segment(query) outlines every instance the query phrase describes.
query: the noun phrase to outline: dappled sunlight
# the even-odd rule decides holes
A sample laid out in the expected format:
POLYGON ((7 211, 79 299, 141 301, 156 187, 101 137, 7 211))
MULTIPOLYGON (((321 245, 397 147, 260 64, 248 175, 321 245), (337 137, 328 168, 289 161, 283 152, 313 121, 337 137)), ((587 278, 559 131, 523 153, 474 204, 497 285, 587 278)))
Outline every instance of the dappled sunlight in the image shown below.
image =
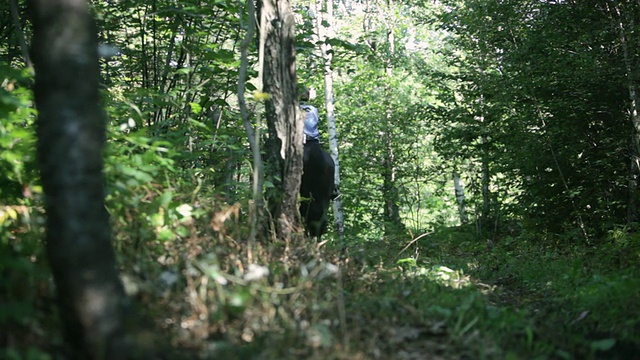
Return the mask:
MULTIPOLYGON (((435 265, 430 267, 425 267, 415 266, 410 270, 407 271, 403 274, 408 277, 423 277, 438 284, 457 289, 473 285, 473 283, 470 276, 465 274, 462 270, 455 270, 443 265, 435 265)), ((413 261, 413 259, 403 259, 398 261, 399 264, 413 261)))
MULTIPOLYGON (((395 263, 403 269, 403 276, 410 278, 423 278, 440 285, 455 289, 459 289, 474 286, 484 295, 488 295, 496 289, 496 286, 483 283, 478 279, 473 278, 462 269, 455 270, 448 266, 439 264, 427 266, 418 266, 415 258, 403 258, 395 263)), ((467 270, 472 271, 478 269, 479 265, 477 261, 467 262, 467 270)))

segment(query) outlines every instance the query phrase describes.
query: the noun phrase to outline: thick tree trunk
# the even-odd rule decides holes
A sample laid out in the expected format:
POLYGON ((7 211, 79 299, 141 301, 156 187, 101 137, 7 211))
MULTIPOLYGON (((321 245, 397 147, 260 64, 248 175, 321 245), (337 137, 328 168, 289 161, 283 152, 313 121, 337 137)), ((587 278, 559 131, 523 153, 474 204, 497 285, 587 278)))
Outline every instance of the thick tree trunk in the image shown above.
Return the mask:
POLYGON ((105 134, 104 115, 100 107, 98 88, 99 72, 96 31, 85 0, 32 0, 30 9, 34 28, 32 55, 36 73, 35 100, 39 113, 37 125, 39 162, 45 197, 47 221, 46 249, 56 285, 59 305, 67 341, 74 349, 74 359, 126 359, 128 354, 123 327, 123 306, 125 297, 116 267, 115 257, 110 239, 109 219, 104 204, 104 187, 102 173, 102 150, 105 134))
POLYGON ((298 200, 303 164, 303 119, 298 106, 294 39, 295 22, 294 15, 287 0, 262 0, 260 4, 261 18, 264 22, 261 27, 265 41, 264 48, 264 91, 271 96, 266 103, 266 115, 269 132, 269 172, 277 188, 282 190, 281 194, 276 193, 268 198, 276 222, 276 229, 279 240, 289 240, 292 234, 299 228, 298 209, 298 200))

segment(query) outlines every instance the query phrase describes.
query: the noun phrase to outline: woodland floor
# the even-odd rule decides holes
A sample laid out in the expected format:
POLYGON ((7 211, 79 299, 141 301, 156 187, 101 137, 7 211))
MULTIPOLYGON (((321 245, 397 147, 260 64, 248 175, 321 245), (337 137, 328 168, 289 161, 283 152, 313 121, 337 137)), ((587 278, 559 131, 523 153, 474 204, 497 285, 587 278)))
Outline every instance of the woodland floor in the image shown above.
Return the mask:
MULTIPOLYGON (((566 238, 553 241, 522 235, 479 240, 468 229, 450 228, 416 237, 416 241, 384 240, 347 244, 348 255, 340 268, 339 245, 307 243, 304 250, 293 252, 279 246, 247 253, 241 245, 220 234, 217 243, 205 246, 200 237, 180 243, 165 243, 159 258, 153 249, 129 253, 117 248, 119 255, 130 265, 122 269, 125 284, 144 319, 130 319, 143 329, 135 339, 147 351, 141 358, 174 359, 614 359, 640 359, 640 236, 612 233, 597 246, 566 238)), ((20 271, 33 277, 29 282, 38 288, 23 299, 22 313, 13 317, 4 310, 0 323, 2 332, 0 350, 1 359, 66 359, 50 294, 46 270, 35 270, 37 263, 28 268, 14 267, 15 273, 5 283, 21 279, 20 271)))
POLYGON ((217 325, 208 327, 200 341, 193 345, 193 330, 186 326, 185 344, 191 343, 198 358, 251 359, 628 359, 640 358, 640 289, 638 240, 633 236, 606 240, 599 246, 583 244, 564 239, 565 243, 545 241, 532 237, 520 236, 481 241, 463 229, 444 229, 398 246, 395 241, 368 242, 350 248, 339 278, 329 264, 338 264, 338 250, 326 245, 320 251, 300 257, 295 265, 306 270, 272 269, 267 283, 274 288, 253 291, 251 304, 238 307, 237 319, 230 317, 228 308, 222 310, 217 325), (286 281, 297 284, 294 288, 280 287, 286 281))
MULTIPOLYGON (((432 288, 430 296, 435 299, 417 301, 421 315, 441 320, 440 332, 426 332, 426 340, 433 340, 433 335, 442 335, 442 358, 461 359, 499 358, 508 359, 556 358, 561 359, 627 359, 640 358, 640 283, 637 279, 637 261, 640 257, 637 247, 637 239, 627 237, 621 242, 609 239, 598 246, 585 244, 579 240, 574 242, 568 238, 545 241, 538 238, 523 236, 480 241, 454 229, 447 229, 422 241, 418 248, 417 264, 409 263, 412 271, 427 275, 426 280, 413 282, 414 287, 424 287, 428 281, 437 283, 439 287, 432 288)), ((433 358, 427 352, 413 351, 408 357, 391 351, 388 358, 406 359, 433 358)), ((409 349, 417 346, 410 340, 409 349)))

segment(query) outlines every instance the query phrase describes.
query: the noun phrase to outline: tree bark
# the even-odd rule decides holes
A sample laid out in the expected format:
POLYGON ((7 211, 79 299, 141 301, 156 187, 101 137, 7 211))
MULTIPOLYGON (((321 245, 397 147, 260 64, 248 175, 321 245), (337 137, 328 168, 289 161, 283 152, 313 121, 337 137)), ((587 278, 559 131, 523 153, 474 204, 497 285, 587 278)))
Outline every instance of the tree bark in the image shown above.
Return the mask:
POLYGON ((485 130, 486 125, 485 110, 485 98, 482 91, 477 101, 479 108, 479 113, 475 118, 480 124, 483 133, 480 136, 479 161, 480 159, 480 180, 482 200, 482 206, 478 214, 476 214, 476 230, 479 235, 483 234, 487 231, 491 218, 491 208, 493 204, 491 202, 491 184, 490 161, 488 152, 486 148, 489 140, 485 130))
POLYGON ((406 231, 406 227, 402 221, 400 214, 399 201, 399 192, 396 183, 396 174, 395 157, 392 146, 394 139, 392 132, 391 118, 388 114, 386 117, 386 130, 383 136, 384 147, 383 162, 383 190, 385 233, 387 235, 397 235, 406 231))
MULTIPOLYGON (((340 188, 340 171, 338 148, 338 137, 334 107, 333 77, 332 64, 332 55, 331 46, 326 40, 334 36, 333 31, 334 18, 333 13, 333 0, 326 0, 324 12, 316 11, 320 14, 324 14, 324 16, 318 16, 316 20, 316 25, 319 37, 323 40, 320 48, 324 66, 325 106, 328 128, 330 152, 335 164, 334 186, 338 189, 340 188), (326 22, 329 26, 325 27, 322 22, 326 22)), ((342 251, 344 254, 346 247, 344 233, 344 214, 342 202, 342 197, 339 196, 334 199, 333 205, 334 215, 334 225, 340 239, 342 246, 342 251)), ((322 0, 318 0, 318 9, 322 9, 322 0)))
POLYGON ((268 170, 276 188, 282 191, 276 191, 267 198, 275 220, 277 237, 281 240, 289 240, 292 234, 300 228, 298 216, 298 200, 303 164, 303 118, 298 106, 295 52, 295 20, 288 0, 261 0, 260 3, 261 19, 265 22, 260 25, 265 40, 264 49, 264 90, 270 97, 266 102, 266 116, 269 133, 268 155, 270 162, 268 170))
MULTIPOLYGON (((384 208, 385 234, 390 235, 394 235, 405 232, 406 228, 400 216, 399 197, 399 193, 396 178, 396 161, 394 151, 395 135, 393 130, 394 126, 394 119, 391 104, 387 104, 385 119, 385 126, 383 138, 384 145, 383 164, 383 188, 384 208)), ((393 25, 385 21, 387 36, 387 40, 389 47, 389 53, 386 60, 385 71, 387 78, 393 77, 393 57, 395 53, 395 30, 393 25)), ((385 100, 391 98, 390 94, 394 91, 388 81, 384 91, 388 94, 385 100)), ((386 5, 392 9, 393 1, 387 0, 386 5)))
POLYGON ((12 20, 15 28, 23 59, 25 65, 32 70, 33 66, 29 54, 27 45, 21 23, 20 24, 18 5, 17 0, 9 0, 12 20))
POLYGON ((31 0, 30 10, 34 28, 32 52, 36 75, 34 92, 36 105, 39 112, 37 126, 39 163, 45 196, 47 220, 46 249, 56 285, 60 312, 67 342, 72 348, 76 359, 126 359, 128 352, 123 325, 125 296, 116 267, 115 257, 110 238, 109 217, 104 205, 104 192, 102 148, 105 136, 105 120, 100 104, 98 88, 99 74, 96 30, 85 0, 31 0))
POLYGON ((468 223, 468 216, 466 210, 464 188, 461 181, 460 176, 457 170, 453 170, 453 177, 456 201, 458 205, 458 211, 461 223, 464 224, 468 223))
POLYGON ((627 224, 637 223, 640 219, 638 204, 638 193, 640 177, 640 101, 638 96, 640 73, 638 69, 639 61, 638 46, 640 46, 640 39, 635 33, 638 9, 640 6, 637 2, 628 4, 629 8, 625 9, 622 4, 614 4, 609 11, 614 13, 613 15, 614 21, 617 21, 617 26, 625 65, 627 86, 629 97, 629 111, 632 127, 630 165, 628 189, 629 187, 629 194, 627 218, 627 224))
MULTIPOLYGON (((491 194, 490 187, 491 177, 489 165, 489 159, 483 148, 481 151, 481 182, 482 204, 482 211, 479 218, 481 223, 480 228, 482 232, 486 230, 485 227, 487 227, 490 219, 491 213, 491 194)), ((481 144, 487 144, 487 138, 484 134, 481 137, 481 144)))
POLYGON ((249 21, 247 33, 240 46, 241 56, 241 65, 239 71, 238 88, 237 86, 238 101, 245 130, 253 156, 253 176, 252 181, 253 197, 253 201, 250 207, 250 220, 251 228, 248 240, 251 244, 255 241, 258 223, 262 219, 263 207, 263 189, 264 173, 262 159, 260 152, 259 134, 251 123, 249 111, 246 104, 245 95, 245 88, 247 76, 248 60, 247 52, 251 41, 254 37, 256 23, 255 20, 255 9, 253 0, 247 0, 247 8, 249 21))

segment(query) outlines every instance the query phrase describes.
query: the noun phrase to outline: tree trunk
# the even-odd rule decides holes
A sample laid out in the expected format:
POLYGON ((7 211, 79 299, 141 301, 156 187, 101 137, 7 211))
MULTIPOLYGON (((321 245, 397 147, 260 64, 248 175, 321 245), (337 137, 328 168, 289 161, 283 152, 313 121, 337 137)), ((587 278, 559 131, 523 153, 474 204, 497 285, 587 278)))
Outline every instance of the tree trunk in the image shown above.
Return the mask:
POLYGON ((482 91, 478 99, 479 114, 474 117, 480 124, 483 133, 480 136, 480 144, 479 151, 481 178, 480 182, 482 199, 482 205, 479 214, 476 214, 476 230, 479 235, 484 234, 488 228, 491 215, 491 192, 490 188, 491 178, 489 159, 488 153, 486 148, 489 141, 484 129, 487 125, 485 115, 485 100, 482 91))
POLYGON ((255 18, 255 9, 253 0, 247 0, 247 8, 249 20, 247 33, 240 46, 241 56, 241 65, 239 70, 238 87, 237 86, 238 101, 245 130, 250 146, 252 152, 253 164, 253 175, 252 179, 253 201, 250 207, 250 223, 251 227, 248 239, 249 243, 253 243, 256 238, 258 224, 262 221, 263 209, 263 193, 264 171, 262 159, 260 151, 259 133, 252 125, 245 98, 245 89, 247 76, 248 60, 247 54, 250 43, 254 36, 256 23, 255 18))
POLYGON ((268 156, 270 164, 268 170, 277 190, 267 198, 276 224, 276 232, 279 240, 289 240, 292 234, 299 229, 298 208, 298 200, 303 164, 303 118, 298 106, 295 53, 295 22, 294 15, 287 0, 261 0, 260 5, 261 31, 264 31, 264 74, 263 78, 264 90, 270 96, 266 103, 266 116, 269 132, 268 156))
POLYGON ((629 3, 630 9, 622 8, 622 4, 615 4, 609 11, 613 11, 613 16, 618 28, 620 41, 625 65, 626 74, 627 88, 629 95, 629 110, 632 127, 631 142, 632 142, 630 158, 629 183, 628 182, 629 194, 627 220, 628 224, 637 223, 640 219, 638 207, 638 193, 640 177, 640 105, 638 95, 638 80, 640 76, 638 57, 640 41, 634 30, 636 26, 636 18, 638 11, 638 3, 629 3))
POLYGON ((56 285, 60 312, 67 342, 74 350, 74 359, 126 359, 128 352, 123 325, 123 307, 125 296, 116 268, 115 256, 110 239, 109 217, 104 205, 104 190, 102 150, 105 136, 105 118, 100 106, 98 87, 99 72, 96 30, 85 0, 32 0, 30 10, 34 28, 32 53, 36 73, 35 100, 39 113, 37 125, 39 163, 45 196, 47 219, 46 249, 56 285))
POLYGON ((453 177, 456 201, 458 205, 458 211, 461 223, 464 224, 468 223, 468 216, 466 212, 466 208, 464 190, 460 177, 460 175, 457 170, 453 170, 453 177))
MULTIPOLYGON (((329 135, 330 152, 335 164, 335 177, 334 182, 336 189, 340 188, 340 171, 338 152, 338 138, 334 107, 333 77, 332 64, 332 55, 331 46, 326 40, 334 36, 332 24, 334 24, 333 9, 333 0, 326 0, 326 8, 323 16, 318 16, 316 25, 320 39, 323 41, 320 47, 321 54, 324 64, 325 105, 329 135), (327 27, 323 26, 323 21, 330 25, 327 27)), ((343 253, 346 249, 344 233, 344 214, 341 195, 334 199, 333 207, 334 211, 334 224, 342 245, 343 253)), ((321 2, 318 8, 321 9, 321 2)))
POLYGON ((383 136, 383 140, 385 144, 383 163, 383 185, 384 211, 385 235, 396 235, 405 231, 405 227, 401 219, 398 202, 399 196, 398 189, 396 185, 396 179, 395 158, 392 147, 393 136, 391 133, 391 119, 387 116, 387 130, 383 136))
MULTIPOLYGON (((399 199, 399 194, 396 182, 396 164, 394 150, 395 137, 393 132, 394 124, 393 112, 389 103, 385 115, 385 128, 383 138, 384 145, 383 164, 383 187, 384 209, 385 235, 393 235, 403 233, 406 229, 400 216, 399 199)), ((393 75, 393 65, 392 61, 395 51, 395 41, 394 28, 392 24, 386 23, 387 41, 389 45, 389 54, 386 60, 385 70, 387 77, 391 78, 393 75)), ((388 81, 385 90, 388 95, 385 99, 390 99, 393 91, 388 81)), ((391 8, 392 0, 387 0, 387 6, 391 8)))
MULTIPOLYGON (((29 54, 27 45, 21 23, 20 24, 18 5, 17 0, 10 0, 10 8, 12 20, 16 31, 16 35, 18 40, 22 55, 24 63, 28 68, 32 69, 33 67, 29 54)), ((9 65, 11 62, 11 56, 8 59, 9 65)))
MULTIPOLYGON (((480 227, 481 231, 485 231, 484 227, 487 226, 490 219, 491 206, 491 202, 490 183, 491 179, 488 156, 484 152, 482 149, 481 164, 481 182, 482 204, 482 211, 480 215, 481 223, 480 227)), ((487 142, 486 136, 483 135, 481 138, 481 143, 484 144, 487 142)))

